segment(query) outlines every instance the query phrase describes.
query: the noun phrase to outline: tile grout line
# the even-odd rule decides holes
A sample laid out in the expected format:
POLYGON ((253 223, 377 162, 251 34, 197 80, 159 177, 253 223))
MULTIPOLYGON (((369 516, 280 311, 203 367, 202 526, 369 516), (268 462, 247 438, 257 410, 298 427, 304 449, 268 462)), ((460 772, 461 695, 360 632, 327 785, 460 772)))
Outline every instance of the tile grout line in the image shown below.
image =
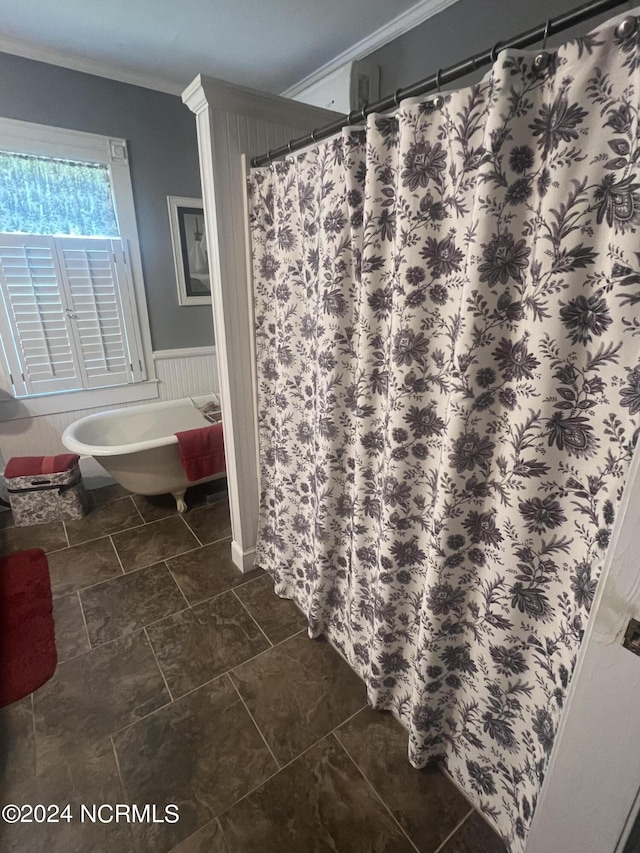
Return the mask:
MULTIPOLYGON (((228 540, 232 541, 232 537, 230 533, 228 536, 224 536, 210 542, 208 542, 204 543, 202 547, 209 547, 207 546, 218 544, 228 539, 228 540)), ((238 571, 240 571, 239 568, 238 571)))
MULTIPOLYGON (((249 663, 266 654, 273 649, 276 648, 304 631, 308 630, 304 628, 298 632, 284 639, 277 644, 273 644, 268 648, 263 650, 255 655, 236 665, 228 670, 224 674, 230 673, 239 668, 249 663)), ((214 679, 210 679, 213 681, 214 679)))
MULTIPOLYGON (((154 566, 159 566, 163 563, 170 574, 172 579, 181 593, 185 601, 187 607, 191 607, 175 578, 166 560, 160 560, 147 566, 127 572, 125 572, 123 567, 116 550, 116 555, 118 559, 122 572, 120 575, 117 574, 103 580, 97 581, 94 583, 79 587, 78 589, 59 595, 54 595, 54 601, 76 593, 84 592, 125 577, 129 577, 150 568, 154 566)), ((158 618, 157 620, 146 624, 152 624, 160 620, 158 618)), ((107 539, 111 537, 103 537, 107 539)), ((161 619, 166 617, 160 617, 161 619)))
POLYGON ((126 574, 123 564, 114 542, 113 543, 112 534, 109 534, 108 537, 103 538, 108 538, 115 554, 121 569, 122 577, 126 574))
POLYGON ((441 773, 448 779, 470 805, 471 811, 476 813, 481 818, 482 822, 490 827, 503 840, 496 828, 487 818, 480 808, 473 803, 467 791, 465 791, 456 778, 449 770, 445 763, 443 762, 440 768, 441 773))
MULTIPOLYGON (((165 563, 173 578, 184 597, 188 607, 196 606, 190 604, 186 598, 170 567, 168 565, 168 560, 174 559, 174 557, 168 557, 138 568, 133 569, 129 571, 124 570, 123 565, 112 538, 113 534, 109 534, 99 538, 102 539, 110 539, 121 569, 121 575, 116 574, 111 577, 80 587, 75 590, 71 590, 60 595, 53 594, 54 599, 59 599, 77 592, 84 591, 110 582, 121 577, 130 576, 136 573, 152 567, 161 563, 165 563)), ((64 550, 69 549, 60 549, 55 552, 47 552, 47 554, 52 553, 60 553, 64 550)), ((200 548, 196 548, 184 553, 192 553, 200 548)), ((217 593, 212 599, 230 590, 226 590, 222 593, 217 593)), ((246 584, 258 579, 256 577, 246 582, 246 584)), ((205 599, 201 602, 196 602, 199 604, 211 599, 205 599)), ((89 543, 78 543, 82 545, 89 543)), ((184 556, 182 554, 174 556, 184 556)))
MULTIPOLYGON (((79 587, 77 589, 68 591, 61 594, 53 594, 54 601, 73 595, 75 593, 80 593, 111 582, 117 579, 135 574, 138 571, 142 571, 143 569, 138 570, 134 570, 131 572, 126 572, 122 571, 121 574, 115 574, 108 578, 98 581, 94 583, 79 587)), ((151 568, 154 564, 143 568, 151 568)), ((119 560, 120 567, 123 568, 121 563, 119 560)))
POLYGON ((444 850, 445 847, 448 843, 462 827, 466 822, 475 810, 473 806, 468 813, 464 817, 454 828, 451 832, 442 842, 434 852, 435 853, 439 853, 444 850))
MULTIPOLYGON (((171 617, 185 612, 203 604, 213 601, 222 596, 231 593, 236 588, 230 588, 221 592, 210 598, 192 605, 188 601, 178 582, 173 575, 173 573, 165 560, 159 562, 163 562, 171 575, 182 596, 185 603, 184 607, 180 609, 164 615, 156 619, 150 621, 128 633, 124 633, 110 639, 94 644, 90 644, 90 650, 96 649, 116 641, 133 635, 138 632, 155 625, 171 617)), ((144 569, 139 569, 119 575, 115 575, 112 577, 84 587, 57 597, 53 600, 58 600, 75 595, 78 595, 81 599, 81 593, 95 588, 96 587, 111 583, 125 577, 128 577, 144 569)), ((271 643, 270 648, 280 644, 306 629, 304 628, 284 638, 275 644, 271 643)), ((84 651, 70 657, 60 662, 65 663, 69 660, 72 660, 88 652, 84 651)), ((270 649, 265 649, 256 655, 241 663, 245 663, 264 653, 270 649)), ((208 683, 232 670, 226 670, 226 671, 200 686, 208 683)), ((245 586, 260 579, 254 578, 241 585, 245 586)), ((152 566, 148 566, 144 568, 149 568, 152 566)), ((84 618, 84 611, 82 611, 83 616, 84 618)), ((240 663, 235 666, 240 666, 240 663)), ((193 688, 194 690, 199 688, 193 688)), ((181 695, 187 695, 186 693, 181 695)))
MULTIPOLYGON (((173 582, 178 589, 185 603, 187 609, 191 609, 191 606, 185 594, 170 568, 166 559, 161 562, 163 562, 168 573, 173 582)), ((154 624, 153 622, 148 624, 154 624)), ((182 611, 176 611, 179 612, 184 612, 182 611)))
POLYGON ((147 632, 146 625, 143 629, 144 634, 154 657, 154 659, 159 670, 171 701, 167 704, 171 704, 174 700, 173 695, 170 689, 163 671, 158 660, 155 650, 147 632))
POLYGON ((175 702, 177 702, 196 690, 209 685, 218 680, 224 677, 227 673, 223 673, 210 681, 176 698, 168 701, 132 722, 127 723, 111 733, 111 737, 116 736, 125 731, 133 727, 149 717, 169 707, 175 702))
MULTIPOLYGON (((167 520, 174 517, 182 518, 181 514, 176 513, 163 518, 150 521, 145 521, 134 501, 132 501, 133 505, 141 519, 141 523, 129 526, 116 530, 109 534, 105 534, 90 538, 71 545, 69 540, 64 521, 60 522, 63 526, 68 545, 62 548, 52 550, 46 553, 56 553, 70 547, 76 547, 81 545, 85 545, 98 540, 134 530, 138 530, 156 523, 167 520)), ((199 539, 183 518, 182 520, 186 525, 188 530, 200 544, 198 547, 205 547, 209 545, 215 544, 231 537, 227 536, 221 538, 205 544, 201 543, 199 539)), ((100 506, 102 506, 132 497, 131 495, 116 499, 100 506)), ((188 553, 193 550, 197 550, 197 548, 193 548, 181 553, 188 553)), ((182 556, 178 554, 166 559, 171 559, 175 556, 182 556)))
MULTIPOLYGON (((157 522, 143 522, 142 524, 136 525, 118 530, 114 531, 110 534, 106 534, 71 545, 69 544, 61 548, 53 549, 45 552, 47 555, 52 554, 58 554, 65 550, 69 550, 70 548, 81 547, 100 540, 108 538, 111 539, 113 547, 117 551, 111 537, 134 530, 138 530, 157 522)), ((141 569, 150 567, 156 563, 165 561, 176 558, 212 545, 218 544, 228 539, 231 540, 231 536, 226 536, 203 545, 199 545, 195 547, 163 559, 156 560, 156 561, 137 568, 125 571, 123 567, 123 574, 130 574, 141 569)), ((64 526, 64 522, 60 522, 63 526, 65 537, 69 542, 66 530, 64 526)), ((197 537, 189 527, 189 532, 193 534, 197 541, 199 541, 197 537)), ((157 521, 161 521, 165 519, 160 519, 157 521)), ((91 584, 92 587, 97 584, 91 584)), ((242 584, 238 584, 237 586, 244 585, 242 584)), ((104 581, 100 581, 97 583, 101 583, 104 581)))
POLYGON ((190 603, 187 598, 172 570, 168 563, 172 558, 167 558, 165 561, 176 583, 180 589, 187 602, 189 607, 193 608, 205 603, 209 602, 231 591, 248 585, 259 580, 262 576, 261 575, 230 587, 209 597, 190 603))
MULTIPOLYGON (((65 547, 49 550, 43 549, 48 556, 55 553, 60 553, 65 550, 73 546, 63 546, 65 547)), ((8 553, 1 555, 4 557, 16 552, 16 551, 21 549, 16 549, 8 553)))
POLYGON ((482 819, 483 823, 488 825, 492 829, 497 832, 496 828, 487 818, 480 809, 473 803, 468 794, 459 783, 453 774, 451 774, 445 764, 443 762, 441 769, 441 771, 445 777, 449 780, 470 805, 472 811, 474 812, 482 819))
POLYGON ((79 590, 77 590, 75 594, 76 594, 79 602, 80 610, 84 625, 87 638, 89 645, 89 650, 92 650, 94 646, 91 641, 90 633, 89 633, 85 615, 79 590))
POLYGON ((168 560, 164 560, 165 564, 174 582, 177 586, 181 593, 183 598, 186 602, 187 608, 193 608, 186 596, 180 584, 174 574, 170 566, 169 565, 168 560))
MULTIPOLYGON (((206 542, 201 542, 200 545, 201 548, 206 548, 210 546, 218 544, 227 540, 232 541, 232 536, 230 534, 214 540, 206 542)), ((191 534, 195 537, 198 542, 200 542, 200 539, 189 525, 187 521, 180 515, 188 529, 191 534)), ((166 559, 172 559, 171 557, 166 559)))
MULTIPOLYGON (((171 576, 179 590, 185 603, 185 606, 179 609, 152 620, 136 628, 132 631, 127 632, 94 645, 90 645, 91 649, 100 647, 125 637, 131 636, 137 632, 153 626, 172 617, 205 604, 213 601, 220 597, 228 594, 234 592, 235 588, 230 588, 221 592, 210 598, 192 605, 187 600, 185 595, 165 560, 160 562, 164 563, 171 576)), ((67 593, 63 596, 59 596, 57 600, 61 599, 68 596, 76 595, 80 596, 81 592, 85 592, 93 589, 98 586, 100 586, 114 582, 124 577, 128 577, 140 571, 144 571, 142 569, 131 572, 126 572, 122 575, 114 575, 113 577, 79 589, 73 592, 67 593)), ((266 635, 264 635, 271 647, 280 643, 282 643, 306 629, 303 628, 284 638, 277 644, 271 643, 266 635)), ((232 667, 209 681, 212 681, 230 671, 235 667, 232 667)), ((256 655, 239 664, 234 665, 239 666, 246 662, 254 659, 257 655, 256 655)), ((258 577, 246 582, 243 586, 258 580, 258 577)), ((73 659, 86 652, 80 652, 67 660, 73 659)), ((249 615, 257 625, 259 629, 261 627, 249 612, 249 615)), ((265 653, 269 649, 265 649, 258 653, 258 655, 265 653)), ((151 565, 144 568, 150 568, 156 563, 151 565)), ((242 605, 244 606, 241 600, 236 596, 242 605)), ((203 682, 205 684, 211 682, 203 682)), ((262 629, 260 629, 263 634, 262 629)))
POLYGON ((200 547, 204 547, 203 543, 200 540, 196 533, 192 529, 184 517, 185 513, 178 513, 178 515, 181 519, 185 525, 187 529, 195 538, 199 543, 200 547))
MULTIPOLYGON (((287 765, 284 765, 281 769, 279 765, 276 765, 277 769, 244 794, 237 800, 222 810, 214 819, 219 821, 222 816, 223 816, 231 809, 250 796, 273 779, 283 771, 287 765)), ((261 734, 260 730, 257 731, 261 734)))
MULTIPOLYGON (((86 545, 104 538, 133 530, 139 529, 145 526, 144 521, 143 523, 130 526, 115 530, 109 534, 103 534, 72 544, 66 546, 71 548, 86 545)), ((63 548, 56 551, 47 552, 50 553, 54 553, 67 549, 63 548)), ((65 531, 66 533, 66 526, 65 531)))
MULTIPOLYGON (((65 547, 48 550, 46 548, 42 548, 47 555, 54 553, 58 553, 71 547, 67 544, 65 547)), ((15 526, 17 525, 12 525, 5 528, 0 528, 0 530, 4 532, 8 531, 26 529, 15 526)), ((7 552, 3 552, 0 556, 5 557, 24 549, 19 548, 15 548, 7 552)), ((68 539, 64 522, 58 522, 62 525, 66 540, 68 543, 68 539)), ((57 522, 49 522, 53 524, 57 522)))
POLYGON ((248 707, 238 688, 231 677, 231 669, 227 674, 228 679, 239 698, 259 734, 273 759, 278 770, 277 773, 282 769, 280 763, 273 752, 262 731, 248 707))
MULTIPOLYGON (((209 685, 220 679, 224 678, 234 671, 232 668, 226 671, 217 675, 213 678, 208 680, 184 693, 172 700, 173 701, 179 701, 200 689, 209 685)), ((137 720, 131 723, 128 723, 116 730, 113 734, 117 734, 122 731, 132 726, 137 724, 141 720, 161 710, 172 703, 168 702, 158 708, 154 709, 147 714, 141 717, 137 720)), ((269 648, 264 650, 253 657, 248 659, 240 664, 237 664, 235 668, 238 668, 246 663, 248 663, 265 654, 271 650, 271 648, 275 648, 285 642, 289 640, 296 635, 292 635, 279 643, 269 648)), ((118 642, 116 641, 123 638, 121 637, 103 644, 102 646, 106 645, 109 643, 118 642)), ((139 631, 146 630, 143 628, 139 629, 139 631)), ((306 629, 302 629, 299 633, 301 633, 306 629)), ((366 705, 358 711, 363 710, 366 705)), ((127 636, 131 636, 134 634, 126 635, 127 636)), ((184 610, 178 612, 185 612, 184 610)), ((89 654, 86 652, 82 654, 89 654)), ((341 726, 344 723, 340 723, 341 726)))
POLYGON ((389 815, 391 819, 416 852, 420 853, 420 850, 406 831, 367 776, 350 753, 347 748, 334 731, 332 734, 334 738, 347 757, 362 777, 377 799, 389 815))
POLYGON ((218 827, 219 832, 221 837, 223 841, 223 844, 226 850, 230 849, 226 839, 224 833, 219 817, 215 817, 214 820, 218 827))
MULTIPOLYGON (((202 546, 195 546, 177 554, 172 555, 168 557, 158 559, 148 564, 131 569, 129 571, 123 570, 125 574, 131 574, 142 569, 151 567, 159 562, 162 562, 177 558, 196 551, 201 550, 202 546)), ((139 527, 146 526, 144 524, 139 527)), ((141 528, 134 528, 139 529, 141 528)))
POLYGON ((86 651, 78 652, 78 653, 70 657, 58 661, 58 665, 65 665, 70 662, 76 660, 80 657, 84 655, 89 654, 93 651, 100 647, 98 646, 88 648, 86 651))
POLYGON ((236 599, 240 604, 244 610, 255 624, 260 632, 264 637, 268 643, 270 647, 273 647, 273 644, 268 637, 257 620, 249 610, 245 604, 236 593, 235 588, 231 588, 230 592, 231 591, 236 599))
MULTIPOLYGON (((75 545, 68 545, 61 548, 54 549, 47 551, 44 549, 47 556, 54 554, 59 554, 63 551, 68 550, 72 548, 83 546, 102 539, 108 538, 111 534, 106 534, 87 541, 78 543, 75 545)), ((116 531, 116 533, 121 532, 125 532, 123 531, 116 531)), ((63 522, 60 523, 64 524, 63 522)))
POLYGON ((187 604, 187 606, 158 618, 138 627, 131 631, 96 644, 93 648, 100 648, 114 642, 133 636, 137 633, 144 631, 149 627, 157 626, 159 623, 177 615, 182 614, 192 609, 187 604))
POLYGON ((95 489, 87 489, 87 493, 91 496, 91 500, 95 509, 99 506, 104 506, 111 503, 121 500, 127 497, 131 497, 135 494, 127 490, 127 493, 107 499, 97 504, 94 493, 102 488, 108 488, 112 485, 116 485, 115 481, 113 484, 108 485, 105 487, 99 487, 95 489))
MULTIPOLYGON (((175 853, 178 849, 196 836, 211 824, 217 823, 218 831, 222 839, 226 851, 228 850, 228 846, 219 820, 218 817, 213 817, 185 838, 169 851, 169 853, 175 853)), ((213 848, 207 848, 208 851, 213 848)))
POLYGON ((113 735, 109 735, 109 739, 111 743, 116 767, 124 799, 126 802, 127 797, 127 793, 123 778, 121 773, 120 764, 115 744, 113 735))
MULTIPOLYGON (((152 523, 139 525, 134 528, 130 528, 110 534, 108 536, 115 551, 124 574, 131 574, 136 571, 140 571, 141 569, 148 568, 160 562, 165 562, 170 559, 173 559, 198 550, 204 546, 197 546, 195 547, 163 559, 161 558, 143 566, 137 567, 128 571, 125 570, 112 537, 122 532, 127 532, 134 529, 138 530, 144 527, 147 527, 156 522, 150 522, 152 523)), ((99 537, 103 539, 108 537, 99 537)))
MULTIPOLYGON (((128 634, 124 634, 112 639, 108 640, 93 647, 88 651, 78 653, 78 654, 62 662, 64 664, 81 656, 87 654, 91 651, 95 651, 106 646, 117 642, 121 640, 133 637, 143 632, 147 626, 140 626, 128 634)), ((156 622, 149 624, 157 624, 155 623, 161 620, 156 620, 156 622)), ((185 612, 184 611, 177 611, 179 612, 185 612)))
POLYGON ((147 524, 146 520, 145 519, 133 498, 133 494, 127 497, 129 497, 136 511, 142 520, 143 524, 147 524))
MULTIPOLYGON (((269 646, 247 659, 235 664, 221 672, 212 678, 193 688, 172 698, 172 701, 176 701, 215 681, 232 672, 245 664, 253 661, 258 657, 266 653, 272 648, 285 642, 306 629, 303 629, 293 634, 282 639, 276 644, 271 643, 265 635, 269 646)), ((230 589, 213 598, 192 607, 188 605, 184 608, 156 619, 128 634, 124 634, 100 644, 96 648, 134 634, 139 631, 155 626, 176 616, 183 614, 189 610, 193 611, 195 608, 212 601, 216 598, 232 593, 234 589, 230 589)), ((255 621, 249 612, 249 615, 256 624, 259 629, 260 625, 255 621)), ((150 639, 147 634, 150 643, 152 644, 150 639)))
POLYGON ((315 741, 300 753, 283 765, 275 772, 258 784, 245 794, 217 815, 218 820, 223 815, 232 808, 258 790, 278 774, 283 771, 335 732, 339 728, 348 722, 368 707, 365 703, 365 705, 347 718, 339 723, 339 725, 315 741))

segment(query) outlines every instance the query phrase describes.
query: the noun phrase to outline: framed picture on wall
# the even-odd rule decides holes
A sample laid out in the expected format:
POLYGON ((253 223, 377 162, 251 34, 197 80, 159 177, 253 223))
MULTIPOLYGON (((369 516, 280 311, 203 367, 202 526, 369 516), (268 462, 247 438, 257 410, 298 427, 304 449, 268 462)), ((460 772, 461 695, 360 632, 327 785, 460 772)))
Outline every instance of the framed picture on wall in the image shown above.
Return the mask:
POLYGON ((179 302, 180 306, 211 304, 211 289, 209 265, 209 257, 204 226, 204 213, 202 199, 168 196, 167 198, 179 302))

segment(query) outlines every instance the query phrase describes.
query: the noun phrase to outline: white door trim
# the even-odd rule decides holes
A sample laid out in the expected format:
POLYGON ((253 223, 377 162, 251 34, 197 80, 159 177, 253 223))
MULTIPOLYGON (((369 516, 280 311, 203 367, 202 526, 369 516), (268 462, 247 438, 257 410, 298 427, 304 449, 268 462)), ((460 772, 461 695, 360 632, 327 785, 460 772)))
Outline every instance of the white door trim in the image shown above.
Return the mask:
POLYGON ((621 853, 638 805, 637 797, 640 785, 640 658, 622 646, 622 642, 630 618, 640 619, 640 455, 637 451, 632 462, 612 537, 551 758, 526 847, 527 853, 621 853))

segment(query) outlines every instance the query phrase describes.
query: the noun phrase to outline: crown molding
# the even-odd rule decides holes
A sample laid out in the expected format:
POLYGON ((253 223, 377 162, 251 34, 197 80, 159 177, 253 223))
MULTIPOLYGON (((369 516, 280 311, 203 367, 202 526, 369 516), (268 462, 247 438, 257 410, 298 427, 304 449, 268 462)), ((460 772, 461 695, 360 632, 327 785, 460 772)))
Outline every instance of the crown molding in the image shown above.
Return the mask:
POLYGON ((283 92, 284 97, 293 98, 312 85, 318 82, 332 72, 349 62, 362 59, 381 47, 457 2, 457 0, 420 0, 416 4, 352 46, 283 92))
POLYGON ((0 52, 6 53, 92 75, 173 95, 180 96, 184 88, 181 84, 158 77, 106 64, 70 53, 49 48, 37 46, 24 41, 0 36, 0 52))

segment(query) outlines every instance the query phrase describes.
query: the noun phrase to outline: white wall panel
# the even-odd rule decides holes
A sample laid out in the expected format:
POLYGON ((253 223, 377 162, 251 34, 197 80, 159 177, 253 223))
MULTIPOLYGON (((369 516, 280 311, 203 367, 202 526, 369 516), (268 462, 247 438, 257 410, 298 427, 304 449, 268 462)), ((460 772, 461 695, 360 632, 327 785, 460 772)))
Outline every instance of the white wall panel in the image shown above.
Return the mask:
POLYGON ((157 376, 160 382, 160 396, 162 400, 178 399, 182 397, 199 395, 219 391, 217 368, 213 346, 208 354, 179 355, 180 350, 172 351, 176 355, 161 354, 154 354, 157 376))
POLYGON ((196 113, 207 240, 209 246, 215 337, 218 354, 220 393, 225 429, 225 447, 232 533, 232 560, 244 572, 253 566, 257 533, 259 497, 254 355, 252 351, 253 331, 253 300, 249 293, 250 280, 249 245, 247 232, 246 189, 243 158, 261 154, 336 118, 336 114, 297 102, 201 76, 183 93, 183 100, 196 113))

